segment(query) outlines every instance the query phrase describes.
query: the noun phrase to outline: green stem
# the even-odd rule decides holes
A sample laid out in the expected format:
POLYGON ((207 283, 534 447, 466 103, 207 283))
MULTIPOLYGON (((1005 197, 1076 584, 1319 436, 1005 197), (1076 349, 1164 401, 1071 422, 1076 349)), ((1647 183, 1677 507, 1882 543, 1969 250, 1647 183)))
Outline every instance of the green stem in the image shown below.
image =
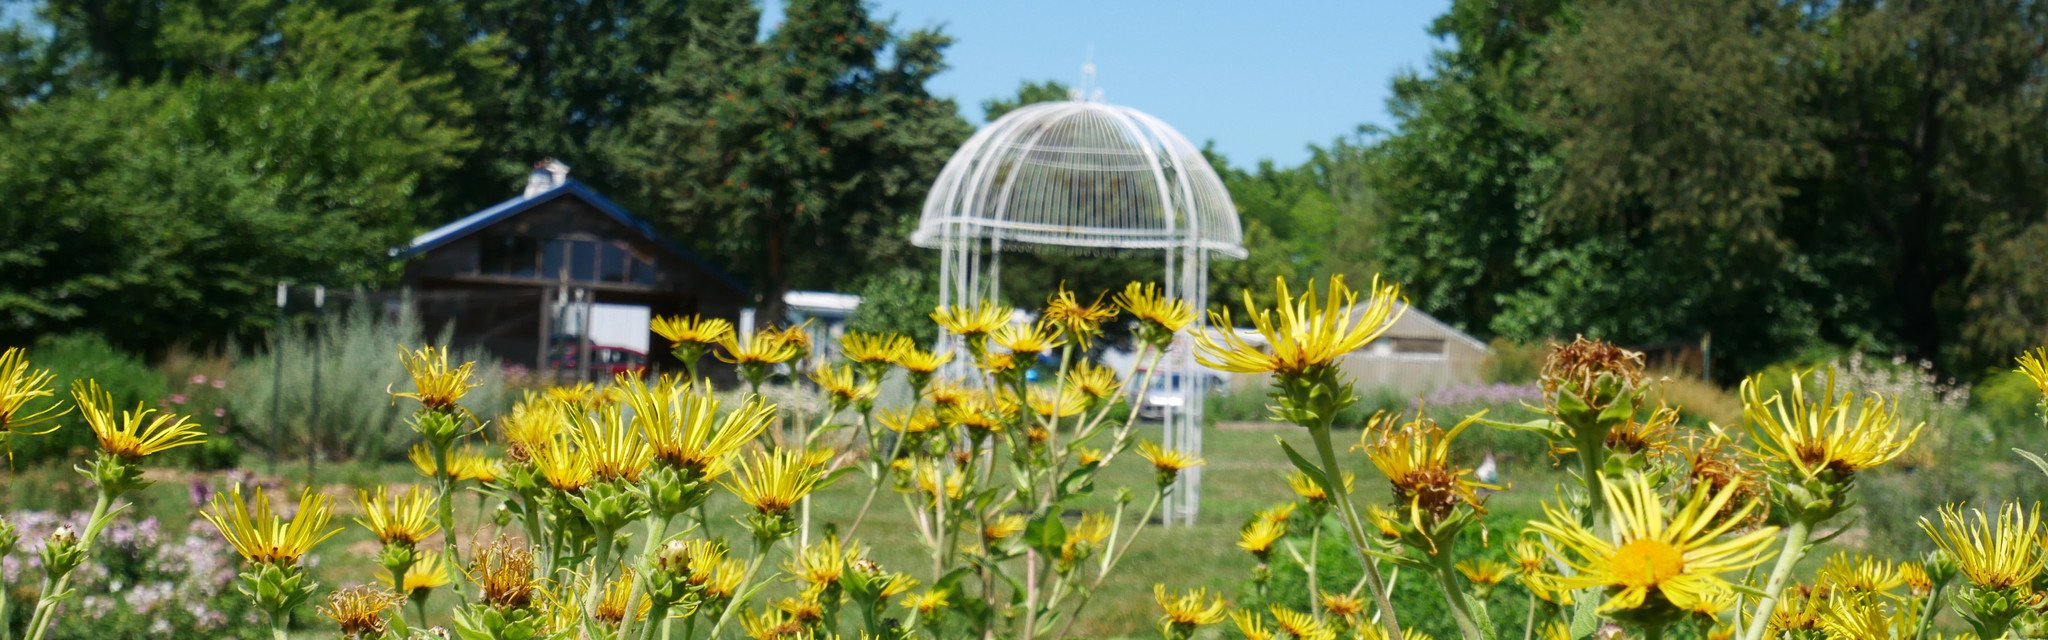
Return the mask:
POLYGON ((1448 553, 1431 556, 1434 575, 1449 605, 1454 620, 1465 640, 1493 640, 1493 635, 1489 627, 1482 627, 1472 611, 1473 603, 1456 582, 1456 572, 1448 553))
MULTIPOLYGON (((444 543, 444 561, 460 566, 461 560, 456 543, 456 528, 454 522, 453 490, 455 481, 451 467, 452 445, 434 445, 439 479, 439 499, 437 503, 437 514, 444 543)), ((466 578, 461 571, 455 571, 451 577, 459 601, 463 606, 467 604, 466 588, 463 584, 466 578)))
POLYGON ((1947 584, 1943 583, 1934 586, 1923 604, 1921 614, 1915 625, 1915 629, 1909 640, 1921 640, 1932 627, 1933 620, 1939 613, 1938 603, 1947 584))
MULTIPOLYGON (((1113 525, 1106 549, 1110 553, 1104 557, 1097 573, 1081 596, 1059 631, 1055 634, 1054 638, 1066 638, 1074 625, 1090 602, 1105 578, 1109 575, 1129 549, 1162 502, 1165 494, 1163 490, 1154 495, 1125 544, 1120 548, 1115 545, 1119 538, 1121 519, 1121 506, 1113 525)), ((1058 600, 1047 602, 1046 610, 1054 610, 1058 605, 1058 600)))
MULTIPOLYGON (((69 577, 74 572, 68 571, 53 580, 46 576, 43 589, 33 610, 26 638, 30 640, 43 640, 53 622, 54 609, 57 604, 55 596, 67 590, 69 577)), ((102 488, 99 494, 90 518, 80 542, 82 552, 89 559, 94 542, 104 526, 115 495, 102 488)))
POLYGON ((1664 636, 1664 624, 1654 624, 1643 627, 1644 637, 1645 640, 1662 640, 1664 636))
MULTIPOLYGON (((661 622, 667 619, 669 606, 659 604, 651 605, 645 627, 640 631, 639 640, 655 640, 660 636, 661 622)), ((620 638, 632 637, 622 632, 620 638)), ((629 606, 628 611, 634 610, 629 606)))
POLYGON ((1379 572, 1376 559, 1369 551, 1370 543, 1361 520, 1343 486, 1342 469, 1337 461, 1330 435, 1331 421, 1335 416, 1322 418, 1321 424, 1310 426, 1309 430, 1320 457, 1326 490, 1352 540, 1363 569, 1363 576, 1381 614, 1380 620, 1389 637, 1396 638, 1402 637, 1399 623, 1385 584, 1379 572))
POLYGON ((1786 530, 1784 547, 1768 579, 1762 596, 1753 612, 1747 628, 1741 637, 1745 640, 1763 640, 1770 614, 1775 608, 1779 597, 1786 585, 1795 566, 1804 554, 1808 536, 1812 525, 1799 517, 1786 530))
MULTIPOLYGON (((742 595, 746 593, 765 557, 774 545, 774 541, 756 538, 755 552, 750 560, 747 569, 743 574, 739 587, 734 590, 734 594, 722 611, 709 632, 709 638, 717 638, 724 625, 731 619, 743 600, 742 595)), ((694 625, 696 616, 692 616, 690 624, 694 625)))
POLYGON ((1528 608, 1524 625, 1525 629, 1524 640, 1532 640, 1534 636, 1537 606, 1537 598, 1533 590, 1528 597, 1528 608))
POLYGON ((1319 586, 1319 574, 1318 570, 1320 542, 1322 523, 1319 517, 1314 524, 1311 532, 1308 559, 1304 566, 1304 570, 1309 588, 1309 601, 1312 615, 1321 616, 1321 592, 1319 586))
POLYGON ((0 584, 0 640, 12 640, 11 623, 7 595, 9 590, 4 584, 0 584))
POLYGON ((608 561, 616 531, 598 530, 596 534, 595 546, 592 557, 590 582, 586 590, 585 605, 586 614, 595 621, 596 611, 605 589, 608 571, 608 561))
MULTIPOLYGON (((643 560, 651 556, 663 541, 671 516, 649 514, 644 521, 647 531, 642 551, 639 557, 643 560)), ((636 612, 646 578, 642 575, 634 580, 625 604, 625 610, 629 614, 622 617, 618 637, 623 638, 630 638, 632 629, 636 621, 632 613, 636 612)), ((649 614, 649 627, 656 626, 651 622, 659 619, 649 614)))

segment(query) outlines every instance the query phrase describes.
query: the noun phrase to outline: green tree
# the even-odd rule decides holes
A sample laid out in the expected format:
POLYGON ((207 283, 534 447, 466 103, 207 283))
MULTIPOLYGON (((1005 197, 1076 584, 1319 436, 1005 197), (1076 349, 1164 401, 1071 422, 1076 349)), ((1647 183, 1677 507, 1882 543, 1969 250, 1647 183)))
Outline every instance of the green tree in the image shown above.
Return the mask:
MULTIPOLYGON (((918 209, 932 177, 968 130, 951 101, 931 97, 924 84, 943 68, 941 53, 951 40, 933 30, 895 34, 857 2, 815 0, 788 3, 783 24, 763 42, 754 42, 745 20, 730 20, 703 47, 730 51, 716 71, 701 64, 710 54, 684 56, 656 81, 663 103, 639 116, 618 151, 617 164, 637 189, 633 197, 658 221, 751 274, 765 315, 778 315, 783 293, 793 287, 849 287, 860 272, 885 269, 909 251, 904 226, 918 209)), ((736 7, 705 15, 741 16, 753 9, 736 7)))

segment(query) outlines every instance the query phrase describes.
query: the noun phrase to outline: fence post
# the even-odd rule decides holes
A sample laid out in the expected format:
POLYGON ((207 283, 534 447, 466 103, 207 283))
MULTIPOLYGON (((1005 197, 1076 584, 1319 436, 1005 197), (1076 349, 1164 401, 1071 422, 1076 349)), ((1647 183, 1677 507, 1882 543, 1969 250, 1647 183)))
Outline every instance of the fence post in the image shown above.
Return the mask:
POLYGON ((281 281, 277 284, 276 295, 276 304, 277 314, 272 336, 273 366, 273 385, 270 418, 273 433, 272 448, 268 457, 268 474, 274 476, 277 472, 277 461, 279 452, 283 450, 283 429, 280 409, 282 391, 283 333, 286 329, 286 318, 285 313, 288 291, 286 283, 281 281))
POLYGON ((308 444, 306 452, 307 473, 307 484, 312 485, 315 476, 318 440, 320 432, 322 386, 321 381, 321 363, 324 335, 324 285, 316 285, 314 291, 315 318, 311 332, 312 339, 311 352, 312 367, 310 396, 311 401, 308 413, 308 444))

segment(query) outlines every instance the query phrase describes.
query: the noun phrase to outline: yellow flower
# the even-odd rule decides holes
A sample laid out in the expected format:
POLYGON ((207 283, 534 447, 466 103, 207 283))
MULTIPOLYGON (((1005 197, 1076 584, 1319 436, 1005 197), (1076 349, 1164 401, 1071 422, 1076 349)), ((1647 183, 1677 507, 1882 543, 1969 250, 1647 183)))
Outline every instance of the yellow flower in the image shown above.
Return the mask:
POLYGON ((205 439, 203 428, 185 417, 144 408, 139 402, 134 411, 122 411, 116 416, 111 395, 100 388, 95 380, 74 381, 72 392, 81 416, 93 431, 102 450, 109 454, 128 459, 137 459, 174 448, 202 443, 205 439))
POLYGON ((1068 531, 1067 538, 1062 546, 1060 560, 1068 564, 1084 558, 1095 551, 1108 536, 1114 524, 1108 515, 1100 512, 1090 512, 1084 514, 1068 531))
POLYGON ((1038 322, 1027 325, 1021 324, 1003 326, 990 334, 990 339, 1008 350, 1015 359, 1028 363, 1041 354, 1066 344, 1057 326, 1042 319, 1038 322))
POLYGON ((1750 568, 1763 562, 1777 528, 1763 527, 1727 541, 1716 541, 1733 527, 1733 521, 1710 527, 1707 521, 1735 493, 1730 487, 1711 494, 1704 488, 1696 489, 1675 514, 1668 514, 1661 498, 1641 474, 1630 474, 1627 478, 1602 485, 1602 492, 1612 518, 1611 536, 1601 536, 1584 528, 1569 510, 1546 503, 1544 509, 1547 519, 1531 522, 1528 526, 1551 537, 1568 555, 1553 548, 1553 554, 1573 568, 1577 575, 1558 578, 1555 585, 1573 590, 1591 587, 1607 587, 1611 597, 1598 609, 1603 612, 1633 611, 1653 606, 1650 597, 1659 597, 1682 610, 1694 607, 1700 600, 1715 597, 1734 588, 1718 574, 1750 568))
POLYGON ((857 553, 844 547, 836 536, 827 535, 822 541, 799 550, 790 561, 784 563, 782 567, 786 574, 813 586, 837 584, 844 575, 850 558, 858 558, 857 553))
POLYGON ((1111 368, 1082 361, 1073 366, 1066 374, 1064 385, 1078 389, 1084 394, 1097 400, 1102 400, 1118 397, 1121 390, 1121 382, 1117 375, 1111 368))
POLYGON ((930 375, 952 360, 954 355, 950 352, 936 353, 915 348, 911 348, 906 350, 895 359, 896 364, 912 374, 921 375, 930 375))
POLYGON ((1170 336, 1183 330, 1195 320, 1195 313, 1187 301, 1165 297, 1157 283, 1130 282, 1115 298, 1116 304, 1139 321, 1151 325, 1170 340, 1170 336))
POLYGON ((991 518, 982 528, 982 536, 985 543, 992 544, 1015 536, 1025 529, 1027 522, 1024 516, 1020 514, 1007 514, 991 518))
POLYGON ((1184 633, 1200 626, 1218 623, 1224 618, 1224 603, 1221 595, 1211 598, 1204 589, 1198 588, 1171 597, 1163 584, 1155 584, 1155 598, 1165 613, 1160 620, 1162 630, 1170 629, 1177 632, 1184 633))
POLYGON ((1240 532, 1240 539, 1237 544, 1239 548, 1263 560, 1271 552, 1273 544, 1286 533, 1285 521, 1276 521, 1264 519, 1255 519, 1240 532))
POLYGON ((1269 607, 1269 612, 1274 616, 1277 626, 1292 638, 1305 639, 1329 640, 1334 637, 1334 632, 1313 616, 1303 612, 1293 610, 1281 605, 1276 604, 1269 607))
POLYGON ((1972 509, 1974 523, 1962 513, 1960 507, 1943 507, 1939 512, 1941 520, 1939 528, 1924 516, 1919 523, 1941 550, 1954 560, 1961 573, 1974 584, 1985 589, 1998 589, 2028 586, 2043 570, 2042 528, 2039 505, 2030 511, 2015 503, 2007 503, 2001 508, 1995 524, 1988 520, 1982 510, 1972 509))
POLYGON ((820 362, 809 377, 820 386, 837 406, 843 407, 853 403, 874 399, 879 393, 879 381, 875 380, 862 381, 855 375, 851 366, 845 364, 836 369, 820 362))
POLYGON ((594 418, 589 414, 572 412, 571 417, 576 426, 577 445, 587 454, 593 476, 601 481, 637 482, 652 460, 652 452, 647 442, 624 417, 622 408, 615 404, 596 412, 594 418))
POLYGON ((715 354, 719 360, 731 364, 746 366, 765 366, 781 364, 795 358, 798 354, 796 347, 783 340, 776 331, 769 329, 755 332, 742 339, 735 335, 729 335, 718 344, 725 353, 715 354))
MULTIPOLYGON (((1284 376, 1298 376, 1332 365, 1336 359, 1375 340, 1387 330, 1401 313, 1395 306, 1401 295, 1398 285, 1380 283, 1376 276, 1364 305, 1358 304, 1358 294, 1349 289, 1341 276, 1332 276, 1322 305, 1312 284, 1299 299, 1292 295, 1284 278, 1275 278, 1279 305, 1274 309, 1258 309, 1253 303, 1249 290, 1244 294, 1244 309, 1270 349, 1271 354, 1231 331, 1223 331, 1220 343, 1205 333, 1194 334, 1198 360, 1206 367, 1238 373, 1274 373, 1284 376)), ((1234 326, 1228 311, 1213 317, 1216 325, 1227 328, 1234 326)))
MULTIPOLYGON (((606 624, 615 626, 624 621, 628 601, 631 596, 636 571, 630 567, 622 567, 619 575, 604 585, 598 605, 593 612, 593 617, 606 624)), ((634 620, 645 620, 651 608, 651 599, 642 598, 638 600, 634 620)))
POLYGON ((1455 568, 1471 582, 1476 585, 1489 586, 1497 585, 1511 575, 1511 570, 1509 566, 1497 561, 1481 559, 1460 561, 1455 564, 1455 568))
POLYGON ((1284 525, 1290 518, 1296 508, 1296 504, 1291 502, 1277 504, 1273 506, 1255 513, 1254 518, 1260 521, 1268 521, 1284 525))
POLYGON ((1907 562, 1899 564, 1898 571, 1900 580, 1907 588, 1911 596, 1918 597, 1923 597, 1932 592, 1933 581, 1922 564, 1915 562, 1907 562))
MULTIPOLYGON (((449 474, 458 481, 471 480, 482 482, 493 482, 499 476, 497 462, 474 448, 465 446, 449 452, 449 474)), ((423 442, 409 449, 408 456, 422 476, 429 478, 440 478, 441 471, 430 448, 423 442)))
POLYGON ((1372 463, 1389 479, 1395 504, 1410 508, 1413 513, 1428 514, 1430 523, 1441 522, 1461 503, 1483 513, 1483 505, 1477 493, 1478 488, 1499 489, 1496 485, 1481 483, 1471 478, 1475 471, 1458 467, 1450 461, 1450 444, 1460 433, 1478 420, 1482 414, 1475 414, 1446 432, 1437 423, 1423 416, 1397 426, 1400 416, 1383 412, 1373 416, 1355 448, 1364 449, 1372 463))
POLYGON ((317 608, 319 612, 336 623, 344 637, 355 639, 383 637, 387 628, 383 613, 402 601, 401 597, 387 590, 366 585, 356 585, 331 592, 325 606, 317 608))
POLYGON ((587 487, 593 480, 594 472, 590 449, 576 447, 570 437, 556 437, 551 439, 542 447, 532 451, 532 462, 549 486, 558 491, 575 492, 587 487))
POLYGON ((707 389, 696 390, 687 385, 672 388, 662 405, 673 408, 671 419, 638 422, 656 460, 691 471, 700 479, 714 479, 728 472, 740 449, 759 436, 774 419, 778 408, 757 398, 750 398, 720 419, 718 415, 720 402, 707 389))
POLYGON ((1843 551, 1828 557, 1816 574, 1816 585, 1866 594, 1879 594, 1887 592, 1903 584, 1904 578, 1899 567, 1888 561, 1860 554, 1853 554, 1843 551))
POLYGON ((608 390, 602 390, 589 381, 573 385, 548 387, 544 393, 548 398, 572 407, 579 411, 587 411, 607 403, 608 390))
POLYGON ((399 590, 401 594, 410 597, 419 595, 423 592, 449 585, 452 581, 449 564, 445 556, 437 552, 422 549, 418 554, 412 564, 407 567, 400 584, 391 585, 389 575, 381 577, 387 585, 399 590))
POLYGON ((475 362, 466 362, 458 367, 449 367, 447 350, 428 345, 414 351, 398 350, 404 368, 414 383, 415 391, 391 394, 395 397, 415 399, 427 409, 433 411, 446 411, 458 409, 457 402, 472 389, 478 386, 472 379, 475 362))
POLYGON ((540 585, 533 575, 536 567, 534 550, 510 537, 501 533, 488 544, 478 548, 466 572, 471 583, 476 584, 484 603, 499 609, 524 609, 531 603, 540 585))
POLYGON ((1354 619, 1364 611, 1364 602, 1356 596, 1346 593, 1323 593, 1319 599, 1323 609, 1331 616, 1347 619, 1354 619))
POLYGON ((669 341, 672 347, 681 347, 685 345, 693 345, 699 348, 708 347, 725 341, 733 335, 734 329, 730 322, 719 318, 708 318, 694 315, 687 318, 677 317, 655 317, 651 322, 651 331, 669 341))
POLYGON ((243 558, 251 562, 284 567, 294 565, 316 545, 339 532, 339 528, 327 529, 332 514, 330 502, 326 496, 308 489, 302 492, 294 517, 289 522, 278 516, 271 506, 266 494, 256 491, 254 504, 245 501, 239 483, 228 492, 216 494, 209 509, 203 510, 201 516, 214 525, 243 558))
POLYGON ((812 320, 806 319, 805 321, 796 325, 785 327, 779 330, 771 328, 762 331, 770 333, 778 340, 795 349, 798 353, 798 359, 809 353, 812 347, 812 338, 809 328, 812 320))
POLYGON ((2038 347, 2030 351, 2023 352, 2016 359, 2018 367, 2015 371, 2032 381, 2043 396, 2048 396, 2048 347, 2038 347))
MULTIPOLYGON (((1310 503, 1317 503, 1328 499, 1328 495, 1323 485, 1301 471, 1290 471, 1286 477, 1286 481, 1297 496, 1310 503)), ((1345 492, 1348 496, 1355 484, 1355 475, 1347 471, 1342 473, 1345 492)))
POLYGON ((31 370, 25 351, 19 348, 0 349, 0 449, 5 449, 11 461, 11 450, 7 442, 9 433, 19 432, 29 435, 39 435, 48 431, 29 433, 23 431, 28 427, 47 422, 68 413, 68 409, 61 408, 59 403, 52 401, 47 405, 33 411, 27 411, 26 406, 37 398, 52 397, 54 393, 50 385, 54 377, 47 369, 31 370))
POLYGON ((1005 429, 1007 424, 1005 413, 997 399, 985 393, 974 393, 965 396, 949 407, 943 408, 939 414, 942 420, 965 427, 972 431, 986 434, 999 433, 1005 429))
POLYGON ((949 606, 949 593, 944 590, 933 589, 922 592, 915 597, 903 600, 903 606, 913 610, 921 616, 931 616, 949 606))
MULTIPOLYGON (((1881 603, 1865 599, 1831 598, 1827 606, 1821 613, 1819 624, 1829 638, 1872 639, 1893 637, 1895 617, 1887 613, 1881 603)), ((1907 635, 1899 637, 1910 637, 1913 628, 1905 627, 1907 635)))
POLYGON ((1231 613, 1230 618, 1241 634, 1248 640, 1277 640, 1277 636, 1274 631, 1265 625, 1263 618, 1248 610, 1239 610, 1231 613))
POLYGON ((566 417, 563 406, 559 401, 541 395, 528 392, 526 397, 514 406, 511 412, 496 421, 507 445, 509 459, 516 462, 523 462, 530 459, 532 449, 542 446, 549 439, 565 433, 566 417))
POLYGON ((1049 298, 1042 316, 1045 321, 1060 328, 1064 335, 1086 351, 1092 338, 1102 334, 1101 324, 1117 316, 1116 308, 1103 304, 1100 295, 1094 303, 1084 305, 1079 303, 1074 293, 1066 289, 1063 282, 1058 290, 1049 298))
POLYGON ((1545 571, 1547 563, 1547 552, 1541 542, 1530 538, 1524 538, 1516 541, 1512 548, 1512 555, 1515 565, 1515 571, 1521 574, 1530 574, 1545 571))
POLYGON ((1087 467, 1095 465, 1103 460, 1103 452, 1098 449, 1082 446, 1075 449, 1075 457, 1077 465, 1081 467, 1087 467))
POLYGON ((821 475, 817 469, 804 463, 804 452, 782 449, 771 451, 756 451, 751 460, 740 464, 734 481, 724 485, 739 498, 762 514, 779 515, 785 513, 818 485, 821 475))
POLYGON ((396 495, 381 487, 374 495, 365 491, 358 490, 358 503, 366 516, 356 520, 384 544, 416 545, 438 530, 435 520, 435 498, 415 485, 396 495))
POLYGON ((1900 438, 1898 413, 1881 396, 1869 395, 1858 402, 1851 392, 1835 396, 1834 371, 1828 371, 1820 397, 1810 399, 1806 394, 1804 374, 1796 373, 1791 378, 1791 398, 1775 392, 1767 400, 1761 395, 1761 375, 1744 381, 1741 388, 1745 416, 1762 454, 1793 466, 1803 476, 1812 478, 1825 471, 1848 475, 1886 462, 1903 453, 1919 435, 1924 422, 1900 438))
POLYGON ((940 426, 938 417, 928 409, 919 409, 914 411, 903 411, 883 410, 876 415, 877 420, 886 428, 897 433, 910 434, 920 434, 936 429, 940 426))
POLYGON ((1138 456, 1153 465, 1162 483, 1169 483, 1183 470, 1204 464, 1205 460, 1187 452, 1176 450, 1168 450, 1149 440, 1142 440, 1138 446, 1138 456))
POLYGON ((1056 417, 1061 418, 1077 415, 1087 408, 1088 398, 1077 386, 1063 386, 1056 390, 1042 386, 1029 389, 1027 403, 1038 416, 1050 418, 1056 417))
POLYGON ((972 307, 952 306, 939 308, 930 314, 931 319, 947 332, 972 339, 992 332, 1008 324, 1013 312, 1011 308, 998 305, 982 300, 972 307))
POLYGON ((781 610, 778 603, 778 610, 765 610, 758 613, 743 611, 739 617, 739 621, 742 633, 751 640, 808 640, 812 635, 804 623, 785 610, 781 610))
POLYGON ((897 334, 880 335, 854 331, 849 331, 838 340, 842 355, 850 361, 861 364, 881 366, 895 363, 907 353, 915 350, 915 345, 911 338, 897 334))
POLYGON ((974 396, 974 391, 963 386, 956 381, 942 381, 928 387, 923 395, 932 402, 935 407, 942 410, 956 405, 974 396))

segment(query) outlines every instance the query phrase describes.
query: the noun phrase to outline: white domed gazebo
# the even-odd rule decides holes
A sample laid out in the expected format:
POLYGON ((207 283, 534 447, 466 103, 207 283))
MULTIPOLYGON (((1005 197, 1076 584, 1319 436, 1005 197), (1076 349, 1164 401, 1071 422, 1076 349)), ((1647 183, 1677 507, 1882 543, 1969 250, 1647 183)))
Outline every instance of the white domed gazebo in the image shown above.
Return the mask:
MULTIPOLYGON (((1245 258, 1238 214, 1220 179, 1197 147, 1168 125, 1143 112, 1094 100, 1074 100, 1022 106, 982 128, 952 155, 929 192, 912 243, 941 250, 941 305, 997 298, 1003 250, 1040 249, 1086 253, 1158 252, 1166 294, 1186 300, 1205 316, 1208 264, 1212 257, 1245 258)), ((1167 354, 1154 378, 1165 377, 1164 391, 1183 400, 1180 407, 1166 406, 1164 446, 1200 453, 1205 380, 1184 337, 1167 354)), ((1191 523, 1196 515, 1201 477, 1199 467, 1188 471, 1163 508, 1162 521, 1191 523)), ((1200 320, 1191 331, 1205 330, 1200 320)))

